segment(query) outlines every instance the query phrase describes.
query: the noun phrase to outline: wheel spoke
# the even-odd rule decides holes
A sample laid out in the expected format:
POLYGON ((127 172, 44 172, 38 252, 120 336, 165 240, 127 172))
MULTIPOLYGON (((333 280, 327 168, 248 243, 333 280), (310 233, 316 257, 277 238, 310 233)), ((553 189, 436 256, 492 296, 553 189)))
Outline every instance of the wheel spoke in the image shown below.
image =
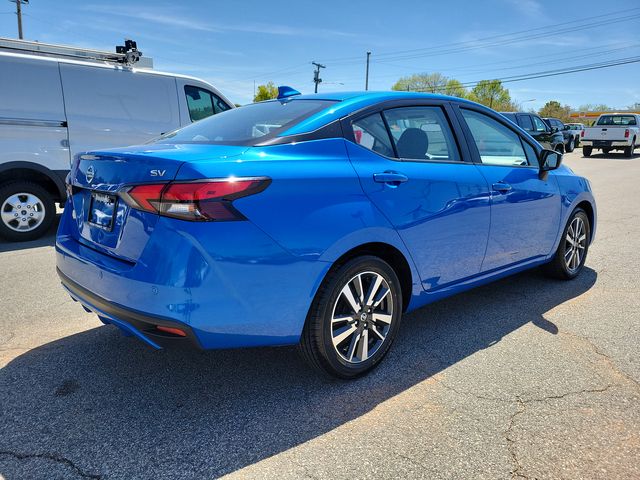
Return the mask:
POLYGON ((360 339, 360 333, 357 333, 359 334, 353 336, 347 352, 347 357, 348 361, 352 361, 354 355, 356 351, 356 348, 360 339))
POLYGON ((386 324, 391 324, 392 319, 392 315, 390 314, 377 313, 373 313, 372 316, 373 321, 377 322, 379 321, 386 324))
POLYGON ((340 316, 336 317, 333 317, 332 320, 332 324, 337 324, 341 323, 350 322, 354 319, 353 318, 352 316, 340 316))
POLYGON ((359 340, 358 351, 358 356, 361 361, 365 361, 368 357, 368 329, 363 330, 359 340))
POLYGON ((374 302, 373 306, 374 308, 379 306, 389 293, 391 291, 387 288, 381 293, 383 294, 378 295, 378 297, 376 301, 374 302))
POLYGON ((365 304, 370 307, 373 303, 375 297, 379 289, 382 284, 383 279, 381 275, 377 275, 374 282, 371 285, 369 291, 367 295, 366 303, 365 304))
POLYGON ((341 343, 352 335, 357 329, 358 328, 354 325, 350 325, 348 328, 341 333, 333 337, 333 343, 336 347, 341 344, 341 343))
POLYGON ((385 338, 377 329, 375 324, 372 324, 370 328, 370 332, 371 330, 380 340, 384 340, 385 338))
POLYGON ((356 290, 356 292, 358 296, 359 304, 362 305, 364 304, 364 290, 362 282, 362 274, 359 274, 356 278, 354 283, 356 290))
POLYGON ((353 312, 353 313, 357 313, 360 309, 360 307, 354 296, 349 284, 348 284, 342 289, 341 293, 345 298, 349 304, 353 312))

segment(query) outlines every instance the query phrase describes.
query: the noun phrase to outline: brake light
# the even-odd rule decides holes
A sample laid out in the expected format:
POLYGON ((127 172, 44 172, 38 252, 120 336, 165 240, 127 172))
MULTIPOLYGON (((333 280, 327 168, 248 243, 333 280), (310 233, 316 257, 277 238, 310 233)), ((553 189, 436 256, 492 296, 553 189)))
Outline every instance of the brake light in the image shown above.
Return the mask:
POLYGON ((261 192, 268 186, 271 180, 264 177, 259 178, 233 178, 186 182, 177 182, 162 184, 147 184, 134 186, 119 194, 131 207, 141 210, 161 214, 159 215, 194 221, 227 221, 242 220, 246 218, 231 204, 234 200, 261 192))
POLYGON ((584 137, 585 135, 585 130, 582 130, 581 133, 581 137, 584 137))
POLYGON ((627 138, 629 138, 630 132, 630 130, 629 129, 625 129, 625 133, 624 137, 627 138))

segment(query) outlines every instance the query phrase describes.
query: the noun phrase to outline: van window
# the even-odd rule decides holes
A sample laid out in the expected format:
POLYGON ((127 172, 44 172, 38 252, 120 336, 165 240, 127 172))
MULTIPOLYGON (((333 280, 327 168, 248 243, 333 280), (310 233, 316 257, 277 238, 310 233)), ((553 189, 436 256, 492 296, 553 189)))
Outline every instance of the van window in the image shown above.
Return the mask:
POLYGON ((192 122, 202 119, 229 109, 230 107, 219 97, 213 93, 205 89, 192 86, 184 86, 190 118, 192 122))

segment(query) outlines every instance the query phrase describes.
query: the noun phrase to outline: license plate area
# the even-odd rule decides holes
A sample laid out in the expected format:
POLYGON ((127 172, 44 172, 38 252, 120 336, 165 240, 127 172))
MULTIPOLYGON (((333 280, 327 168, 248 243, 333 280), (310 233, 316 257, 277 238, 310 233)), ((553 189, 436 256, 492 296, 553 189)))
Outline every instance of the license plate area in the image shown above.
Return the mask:
POLYGON ((88 220, 88 223, 108 231, 112 231, 115 221, 116 210, 117 204, 117 196, 97 192, 92 192, 91 197, 88 220))

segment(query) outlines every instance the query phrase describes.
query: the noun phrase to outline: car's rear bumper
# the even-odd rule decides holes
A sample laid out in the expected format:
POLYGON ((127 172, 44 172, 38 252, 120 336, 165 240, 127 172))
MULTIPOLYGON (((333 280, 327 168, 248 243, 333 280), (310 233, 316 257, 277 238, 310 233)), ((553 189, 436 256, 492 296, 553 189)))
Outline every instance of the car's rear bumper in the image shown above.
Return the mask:
POLYGON ((162 338, 151 335, 157 324, 178 328, 187 333, 187 340, 168 338, 175 344, 189 344, 205 349, 287 345, 298 343, 309 307, 321 280, 332 264, 313 257, 297 257, 286 251, 267 235, 248 221, 207 224, 162 218, 156 224, 136 262, 125 262, 75 239, 70 209, 65 209, 59 228, 56 243, 56 262, 64 285, 72 296, 107 322, 118 325, 148 343, 161 345, 162 338))
POLYGON ((106 324, 113 324, 119 328, 127 335, 135 336, 157 350, 166 346, 188 346, 196 348, 201 348, 199 341, 190 327, 183 323, 159 316, 153 316, 112 303, 93 293, 72 280, 57 268, 57 272, 63 286, 74 300, 79 301, 86 309, 95 313, 106 324), (184 332, 185 336, 176 335, 158 330, 158 326, 174 328, 184 332))

